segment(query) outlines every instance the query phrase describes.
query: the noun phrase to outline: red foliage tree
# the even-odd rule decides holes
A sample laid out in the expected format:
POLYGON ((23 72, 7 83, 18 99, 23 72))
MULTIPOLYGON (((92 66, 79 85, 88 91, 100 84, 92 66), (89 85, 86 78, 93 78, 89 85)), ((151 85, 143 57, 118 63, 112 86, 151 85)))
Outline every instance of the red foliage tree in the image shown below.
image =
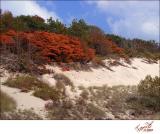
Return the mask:
POLYGON ((2 35, 0 36, 1 46, 2 44, 7 45, 14 45, 15 43, 15 42, 11 36, 6 35, 2 35))
POLYGON ((94 49, 95 49, 96 54, 103 56, 108 56, 114 54, 115 54, 121 57, 124 55, 124 50, 125 49, 118 47, 118 45, 114 43, 111 39, 106 38, 106 37, 103 31, 97 27, 93 26, 91 28, 90 34, 90 38, 89 43, 90 41, 90 47, 94 49))
POLYGON ((49 63, 50 61, 57 62, 66 62, 64 63, 73 62, 79 62, 84 63, 89 61, 93 59, 94 57, 94 50, 92 49, 88 49, 86 50, 84 49, 82 44, 78 38, 75 38, 59 34, 44 32, 34 31, 36 32, 19 32, 9 31, 3 34, 2 33, 1 39, 2 45, 10 45, 12 44, 15 48, 18 43, 24 50, 25 48, 26 52, 29 48, 30 47, 36 47, 36 49, 41 56, 45 58, 49 63))

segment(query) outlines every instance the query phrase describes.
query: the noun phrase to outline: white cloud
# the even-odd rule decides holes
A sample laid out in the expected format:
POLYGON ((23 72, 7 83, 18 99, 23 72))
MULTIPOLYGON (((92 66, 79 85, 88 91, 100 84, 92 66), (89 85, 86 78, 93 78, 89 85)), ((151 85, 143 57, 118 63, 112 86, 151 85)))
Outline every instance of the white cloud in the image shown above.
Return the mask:
POLYGON ((111 29, 112 33, 127 37, 128 38, 139 38, 146 39, 148 40, 153 39, 158 41, 159 33, 159 12, 158 1, 90 1, 86 3, 90 4, 95 5, 98 10, 104 13, 106 20, 107 23, 111 29))
POLYGON ((53 19, 60 19, 55 12, 51 11, 49 11, 44 7, 40 6, 36 1, 22 1, 19 0, 15 1, 1 1, 1 7, 2 11, 7 10, 11 11, 13 14, 13 15, 17 16, 18 15, 37 15, 45 19, 50 18, 48 17, 53 17, 53 19))

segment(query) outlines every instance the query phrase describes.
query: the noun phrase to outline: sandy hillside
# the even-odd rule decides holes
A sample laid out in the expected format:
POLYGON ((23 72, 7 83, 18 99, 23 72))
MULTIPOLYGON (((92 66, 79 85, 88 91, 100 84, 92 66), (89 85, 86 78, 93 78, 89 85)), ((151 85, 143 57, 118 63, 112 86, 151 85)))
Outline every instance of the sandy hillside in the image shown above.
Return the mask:
MULTIPOLYGON (((49 66, 47 67, 51 69, 56 73, 62 73, 71 79, 71 80, 75 86, 86 86, 84 87, 93 86, 99 86, 106 85, 106 84, 110 86, 117 85, 133 85, 138 84, 141 79, 145 78, 146 75, 157 76, 158 76, 159 72, 159 65, 158 63, 150 64, 143 62, 142 59, 135 59, 132 61, 132 65, 127 64, 123 62, 124 63, 122 64, 126 66, 119 66, 112 67, 113 72, 105 68, 92 69, 91 71, 63 71, 59 68, 55 66, 49 66)), ((26 93, 20 92, 20 90, 16 88, 13 88, 2 85, 2 84, 11 74, 5 72, 5 75, 1 77, 1 84, 0 86, 2 91, 6 93, 14 99, 17 103, 17 108, 20 109, 33 109, 38 115, 45 116, 45 105, 47 102, 39 98, 33 96, 31 92, 30 93, 26 93)), ((50 84, 51 85, 55 85, 56 81, 53 77, 53 74, 46 74, 42 76, 42 80, 50 84)), ((69 96, 74 96, 73 92, 69 92, 69 96)), ((107 60, 106 63, 107 65, 107 60)))
MULTIPOLYGON (((141 59, 136 58, 132 60, 132 64, 130 65, 123 62, 124 63, 122 64, 126 66, 119 66, 112 67, 113 72, 105 68, 92 69, 91 71, 74 71, 74 70, 62 72, 60 68, 48 66, 48 67, 57 73, 62 73, 71 79, 75 86, 81 86, 81 85, 86 87, 91 86, 101 86, 106 84, 110 86, 117 85, 134 85, 138 84, 140 80, 145 78, 146 75, 157 76, 159 75, 159 64, 157 63, 149 64, 145 62, 141 59)), ((52 77, 52 75, 44 75, 43 77, 44 81, 46 81, 52 85, 54 85, 55 81, 52 77)))

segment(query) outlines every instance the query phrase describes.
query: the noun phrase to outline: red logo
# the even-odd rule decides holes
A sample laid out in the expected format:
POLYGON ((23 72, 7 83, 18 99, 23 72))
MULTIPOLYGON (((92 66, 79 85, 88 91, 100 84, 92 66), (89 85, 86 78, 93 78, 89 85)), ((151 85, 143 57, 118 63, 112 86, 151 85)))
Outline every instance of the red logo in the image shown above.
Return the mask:
POLYGON ((139 132, 152 132, 153 130, 152 126, 154 121, 150 121, 152 122, 147 122, 142 125, 140 124, 135 127, 136 131, 139 132))

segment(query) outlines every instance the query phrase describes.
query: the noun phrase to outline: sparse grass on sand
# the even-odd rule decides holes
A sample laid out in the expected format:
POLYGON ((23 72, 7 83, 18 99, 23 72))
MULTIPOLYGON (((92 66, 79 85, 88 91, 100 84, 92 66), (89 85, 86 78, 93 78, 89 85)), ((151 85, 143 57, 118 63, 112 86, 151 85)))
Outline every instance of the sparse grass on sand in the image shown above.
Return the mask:
POLYGON ((45 83, 39 80, 34 76, 28 75, 21 75, 23 76, 18 76, 14 78, 8 78, 8 79, 4 84, 4 85, 8 85, 7 86, 21 89, 22 92, 27 92, 31 90, 34 90, 38 88, 44 88, 49 86, 45 83))
MULTIPOLYGON (((36 77, 27 75, 22 75, 24 76, 18 76, 14 78, 10 78, 3 84, 8 86, 11 87, 18 88, 23 92, 28 92, 32 90, 33 92, 34 90, 33 95, 40 98, 44 100, 55 100, 55 101, 60 99, 62 93, 62 89, 56 85, 56 87, 52 87, 42 81, 41 81, 38 79, 36 77)), ((68 80, 70 80, 66 78, 68 77, 64 77, 68 80)), ((68 84, 71 84, 71 80, 70 83, 68 84)), ((65 90, 64 88, 63 90, 65 90)), ((65 86, 64 87, 65 89, 65 86)))
POLYGON ((41 120, 42 118, 33 111, 31 110, 15 110, 12 112, 7 112, 1 113, 1 115, 0 119, 5 120, 41 120))
POLYGON ((18 88, 27 90, 34 90, 33 95, 37 97, 41 98, 45 100, 51 100, 54 102, 48 105, 50 106, 45 108, 48 110, 48 118, 51 119, 140 119, 144 119, 148 117, 156 119, 159 118, 159 113, 156 117, 153 115, 157 115, 160 106, 159 99, 159 77, 152 78, 148 76, 140 82, 138 86, 125 86, 121 85, 117 86, 109 87, 106 85, 100 87, 94 86, 86 88, 82 86, 78 87, 79 91, 81 91, 80 96, 73 100, 68 96, 66 96, 65 91, 65 85, 69 85, 72 89, 74 86, 71 80, 64 76, 59 74, 54 77, 57 81, 56 86, 52 87, 45 83, 39 80, 35 77, 29 76, 19 76, 13 79, 10 78, 5 84, 9 86, 17 87, 18 88))

